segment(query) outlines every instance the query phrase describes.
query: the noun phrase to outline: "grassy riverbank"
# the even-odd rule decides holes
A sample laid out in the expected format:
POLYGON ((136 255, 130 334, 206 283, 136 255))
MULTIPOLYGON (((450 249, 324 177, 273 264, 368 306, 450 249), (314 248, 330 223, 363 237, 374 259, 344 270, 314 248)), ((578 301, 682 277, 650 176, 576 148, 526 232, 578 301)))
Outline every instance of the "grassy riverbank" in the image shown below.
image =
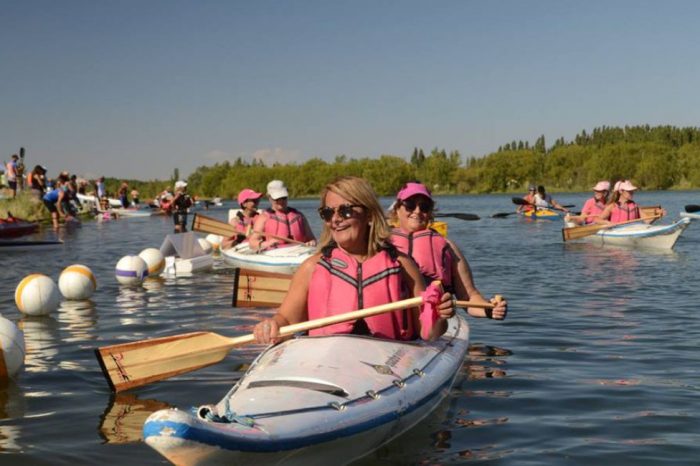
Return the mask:
POLYGON ((4 199, 0 200, 0 218, 6 218, 10 212, 15 217, 30 221, 50 221, 50 214, 41 201, 36 197, 30 193, 25 191, 18 194, 16 198, 12 199, 4 199))

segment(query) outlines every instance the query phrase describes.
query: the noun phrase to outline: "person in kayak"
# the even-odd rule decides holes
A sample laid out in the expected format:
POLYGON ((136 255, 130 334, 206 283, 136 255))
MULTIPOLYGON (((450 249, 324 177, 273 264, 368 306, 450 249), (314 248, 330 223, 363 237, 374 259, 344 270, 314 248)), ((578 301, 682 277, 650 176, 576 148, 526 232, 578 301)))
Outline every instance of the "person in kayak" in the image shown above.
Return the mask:
POLYGON ((254 222, 253 233, 249 240, 251 247, 260 251, 277 247, 286 243, 281 238, 286 238, 303 242, 310 246, 316 246, 316 240, 307 220, 303 214, 297 210, 288 206, 288 190, 281 180, 273 180, 267 184, 267 194, 271 207, 262 212, 254 222), (270 237, 266 239, 265 234, 277 236, 277 238, 270 237))
MULTIPOLYGON (((469 264, 459 248, 451 241, 428 227, 432 221, 435 203, 430 191, 426 186, 418 182, 408 182, 398 193, 392 208, 389 213, 391 224, 399 224, 392 231, 391 241, 399 251, 411 257, 416 263, 426 282, 440 280, 447 291, 454 293, 457 299, 483 303, 488 302, 475 286, 469 264)), ((506 319, 507 312, 507 301, 496 302, 495 298, 489 301, 497 306, 493 309, 467 308, 468 314, 474 317, 486 317, 498 320, 506 319)))
POLYGON ((593 188, 594 196, 586 201, 581 211, 580 215, 573 215, 567 214, 565 217, 565 221, 581 225, 596 223, 602 223, 606 221, 601 216, 607 205, 610 189, 610 183, 607 181, 599 181, 593 188))
POLYGON ((229 222, 235 229, 237 233, 228 238, 224 238, 221 244, 221 249, 228 249, 247 240, 252 231, 255 220, 259 215, 258 208, 259 201, 263 194, 248 188, 244 188, 237 196, 237 200, 241 208, 229 222))
POLYGON ((535 195, 535 206, 538 208, 554 208, 561 211, 568 212, 570 211, 561 205, 555 200, 553 199, 551 195, 546 193, 545 187, 542 185, 537 186, 537 192, 535 195))
MULTIPOLYGON (((388 303, 414 296, 420 296, 425 287, 420 271, 411 259, 397 250, 390 242, 390 231, 375 192, 366 180, 345 175, 330 183, 322 191, 319 213, 324 223, 319 245, 320 251, 305 261, 294 274, 288 292, 273 318, 264 319, 254 327, 254 336, 259 343, 278 342, 279 327, 388 303)), ((387 313, 351 322, 337 324, 310 331, 310 335, 343 334, 358 334, 397 340, 411 340, 418 337, 420 330, 419 310, 412 308, 387 313)), ((438 319, 429 331, 428 338, 433 340, 446 331, 448 318, 453 316, 452 296, 445 292, 439 297, 438 319)))
MULTIPOLYGON (((634 200, 634 192, 638 189, 630 180, 622 180, 615 183, 611 200, 601 214, 601 218, 613 224, 639 219, 643 217, 640 208, 634 200)), ((653 212, 645 214, 648 218, 651 215, 662 217, 666 215, 666 210, 661 208, 654 208, 653 212)), ((657 217, 644 219, 648 223, 654 221, 657 217)))
POLYGON ((537 191, 535 185, 530 184, 528 188, 528 194, 523 196, 523 200, 527 202, 527 204, 522 204, 517 207, 516 212, 521 213, 529 212, 534 210, 535 199, 535 195, 537 191))

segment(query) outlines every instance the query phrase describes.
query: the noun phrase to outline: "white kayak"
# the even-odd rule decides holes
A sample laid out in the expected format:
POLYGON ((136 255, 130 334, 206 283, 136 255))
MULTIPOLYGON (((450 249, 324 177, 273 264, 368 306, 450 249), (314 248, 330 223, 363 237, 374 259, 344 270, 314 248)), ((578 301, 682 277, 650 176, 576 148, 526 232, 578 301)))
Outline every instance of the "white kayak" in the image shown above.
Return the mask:
POLYGON ((273 272, 287 274, 292 274, 301 264, 305 260, 316 252, 316 248, 310 246, 294 244, 268 250, 258 253, 251 249, 247 242, 228 249, 221 250, 221 255, 224 260, 224 262, 235 267, 268 272, 273 272))
MULTIPOLYGON (((88 203, 97 204, 97 198, 93 195, 86 195, 78 193, 77 196, 81 203, 88 203)), ((121 201, 117 199, 110 198, 108 199, 110 207, 122 208, 121 201)))
POLYGON ((580 240, 600 245, 611 245, 646 248, 661 249, 672 249, 678 239, 690 222, 690 218, 682 218, 675 223, 664 225, 656 225, 644 223, 643 221, 622 225, 601 230, 594 234, 580 239, 580 240))
POLYGON ((680 211, 680 217, 684 218, 688 218, 692 220, 699 220, 700 218, 700 212, 695 212, 691 213, 682 211, 681 213, 680 211))
POLYGON ((151 210, 145 210, 130 208, 114 208, 109 211, 118 215, 117 216, 126 218, 130 218, 149 217, 153 214, 151 210))
POLYGON ((248 371, 217 405, 206 405, 191 411, 172 409, 160 410, 149 416, 144 425, 144 441, 173 463, 182 465, 213 464, 346 464, 369 453, 409 429, 429 414, 449 392, 462 365, 468 348, 469 327, 460 310, 455 318, 450 319, 448 331, 436 342, 402 342, 352 335, 297 338, 269 348, 255 360, 248 371))

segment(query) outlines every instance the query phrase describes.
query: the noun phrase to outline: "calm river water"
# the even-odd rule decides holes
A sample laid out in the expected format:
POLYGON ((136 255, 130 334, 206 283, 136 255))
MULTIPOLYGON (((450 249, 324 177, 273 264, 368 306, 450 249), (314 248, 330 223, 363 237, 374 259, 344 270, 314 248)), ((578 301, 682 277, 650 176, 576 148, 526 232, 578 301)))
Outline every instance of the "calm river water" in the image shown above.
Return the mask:
MULTIPOLYGON (((471 318, 472 344, 462 377, 445 403, 419 426, 357 463, 363 465, 407 464, 590 465, 680 465, 700 463, 700 325, 696 295, 700 270, 700 225, 691 224, 671 253, 562 244, 560 222, 527 222, 513 215, 502 219, 489 218, 493 213, 513 210, 509 195, 441 197, 437 203, 443 212, 478 213, 478 222, 449 218, 449 236, 459 244, 470 261, 478 286, 485 295, 500 293, 509 299, 510 311, 505 323, 471 318)), ((98 346, 205 329, 232 336, 247 333, 263 312, 230 308, 232 272, 219 263, 211 273, 184 278, 148 280, 142 288, 121 287, 114 278, 114 268, 120 257, 159 245, 172 228, 169 218, 155 217, 97 223, 89 220, 79 230, 59 232, 66 245, 54 253, 18 253, 1 257, 0 312, 24 329, 27 348, 26 365, 17 379, 0 388, 0 464, 163 464, 165 460, 139 440, 143 421, 151 411, 168 406, 188 407, 218 401, 262 348, 251 346, 234 351, 220 364, 117 396, 111 394, 92 352, 98 346), (23 318, 14 305, 14 289, 22 278, 35 271, 57 279, 63 267, 77 263, 89 266, 98 278, 98 290, 89 303, 63 303, 57 311, 45 318, 23 318)), ((662 204, 674 220, 684 204, 700 204, 700 192, 642 192, 637 197, 642 205, 662 204)), ((317 234, 320 229, 315 200, 291 202, 308 216, 317 234)), ((556 196, 559 203, 581 206, 587 195, 583 193, 556 196)), ((209 215, 225 219, 227 208, 208 211, 209 215)), ((36 237, 56 237, 50 230, 36 237)))

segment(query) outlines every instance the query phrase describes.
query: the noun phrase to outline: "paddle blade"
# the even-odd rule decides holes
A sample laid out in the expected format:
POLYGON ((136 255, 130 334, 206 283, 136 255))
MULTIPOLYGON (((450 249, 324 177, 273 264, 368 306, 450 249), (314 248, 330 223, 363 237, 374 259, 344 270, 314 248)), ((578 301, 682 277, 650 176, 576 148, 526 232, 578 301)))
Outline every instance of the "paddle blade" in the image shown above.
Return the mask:
POLYGON ((475 214, 465 213, 435 213, 434 217, 452 217, 467 221, 481 220, 479 216, 475 214))
POLYGON ((497 213, 492 215, 492 218, 504 218, 509 217, 507 216, 517 213, 515 212, 500 212, 502 213, 497 213))
POLYGON ((689 213, 694 213, 700 211, 700 205, 686 205, 685 207, 685 211, 689 213))
POLYGON ((282 302, 289 289, 291 281, 291 275, 276 273, 256 271, 252 270, 237 268, 234 274, 234 282, 232 303, 232 307, 276 307, 282 302))
POLYGON ((512 202, 517 205, 534 205, 524 199, 517 197, 512 197, 512 202))
POLYGON ((233 345, 245 343, 237 341, 232 344, 233 340, 211 332, 195 332, 191 333, 109 346, 96 349, 95 352, 103 372, 112 390, 118 392, 168 378, 214 364, 224 359, 233 345))
POLYGON ((219 235, 228 238, 235 235, 237 233, 234 227, 226 222, 203 215, 195 213, 192 223, 191 230, 219 235))

